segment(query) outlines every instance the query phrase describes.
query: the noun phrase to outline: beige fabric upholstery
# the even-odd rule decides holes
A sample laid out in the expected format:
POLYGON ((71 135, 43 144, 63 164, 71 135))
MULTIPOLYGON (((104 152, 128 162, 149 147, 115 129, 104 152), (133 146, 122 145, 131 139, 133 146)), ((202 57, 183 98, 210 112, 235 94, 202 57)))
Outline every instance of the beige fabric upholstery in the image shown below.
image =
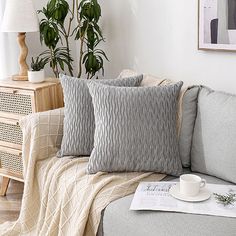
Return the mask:
MULTIPOLYGON (((164 82, 167 79, 164 79, 154 76, 148 74, 144 74, 143 76, 143 80, 142 81, 141 86, 146 87, 157 86, 164 82)), ((139 74, 139 73, 136 72, 132 70, 126 69, 122 71, 119 76, 120 78, 124 78, 132 76, 135 76, 139 74)))
POLYGON ((86 169, 88 158, 70 158, 70 157, 58 159, 55 155, 61 142, 63 125, 63 108, 57 110, 34 114, 24 118, 21 122, 24 137, 23 142, 24 166, 25 186, 21 210, 19 219, 15 222, 11 223, 8 222, 0 226, 0 235, 11 236, 26 235, 49 236, 63 236, 67 235, 74 236, 95 236, 99 225, 102 210, 111 202, 117 199, 133 193, 140 181, 158 181, 166 176, 162 174, 142 173, 123 173, 109 174, 100 172, 94 175, 86 175, 86 169))

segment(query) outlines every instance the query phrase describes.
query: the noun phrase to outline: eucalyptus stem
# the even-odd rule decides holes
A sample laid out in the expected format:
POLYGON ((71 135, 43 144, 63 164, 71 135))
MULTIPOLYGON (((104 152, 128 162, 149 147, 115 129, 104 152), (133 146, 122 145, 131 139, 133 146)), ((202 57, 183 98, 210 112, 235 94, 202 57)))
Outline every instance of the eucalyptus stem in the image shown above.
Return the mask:
POLYGON ((216 194, 218 193, 213 193, 213 196, 214 194, 216 201, 217 199, 217 203, 222 204, 225 206, 232 205, 236 202, 236 194, 232 193, 228 192, 230 193, 225 194, 227 195, 216 194))

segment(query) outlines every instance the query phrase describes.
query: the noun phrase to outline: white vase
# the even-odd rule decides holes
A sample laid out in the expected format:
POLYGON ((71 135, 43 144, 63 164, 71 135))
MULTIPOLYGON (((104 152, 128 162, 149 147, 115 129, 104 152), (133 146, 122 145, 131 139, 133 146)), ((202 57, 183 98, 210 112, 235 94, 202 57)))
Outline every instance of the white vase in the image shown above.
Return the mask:
POLYGON ((39 70, 41 71, 28 71, 28 78, 29 82, 34 83, 40 83, 44 81, 45 81, 45 74, 44 70, 39 70))

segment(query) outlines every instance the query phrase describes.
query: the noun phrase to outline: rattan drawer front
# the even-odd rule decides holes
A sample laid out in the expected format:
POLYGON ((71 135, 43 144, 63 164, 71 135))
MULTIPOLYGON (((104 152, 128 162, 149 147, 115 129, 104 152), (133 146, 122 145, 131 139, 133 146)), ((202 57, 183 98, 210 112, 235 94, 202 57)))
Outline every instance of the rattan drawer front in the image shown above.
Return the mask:
POLYGON ((0 118, 0 142, 10 143, 15 144, 22 145, 22 143, 23 135, 20 127, 18 121, 16 121, 8 119, 0 118))
POLYGON ((6 150, 2 150, 0 147, 0 168, 7 171, 21 175, 23 174, 23 165, 20 153, 19 154, 6 150))
POLYGON ((0 89, 0 112, 17 114, 22 115, 27 115, 33 112, 32 105, 32 95, 31 97, 30 93, 27 93, 21 90, 20 90, 0 89))
MULTIPOLYGON (((14 179, 18 181, 24 182, 23 173, 22 175, 23 170, 21 154, 22 150, 22 142, 23 136, 19 126, 18 121, 27 115, 37 112, 41 112, 59 108, 64 106, 62 89, 58 79, 50 79, 46 82, 38 84, 33 84, 27 81, 12 81, 10 78, 5 80, 0 80, 0 179, 3 175, 7 179, 14 179)), ((6 193, 7 187, 0 184, 0 195, 6 193)))

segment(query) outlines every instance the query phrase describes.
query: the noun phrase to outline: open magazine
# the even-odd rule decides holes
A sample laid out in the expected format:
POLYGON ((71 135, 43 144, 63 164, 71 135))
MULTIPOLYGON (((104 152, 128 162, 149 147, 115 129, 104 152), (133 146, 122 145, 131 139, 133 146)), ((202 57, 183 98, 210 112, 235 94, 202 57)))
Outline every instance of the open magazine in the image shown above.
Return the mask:
POLYGON ((196 214, 212 215, 217 216, 232 217, 236 217, 236 202, 229 205, 224 206, 224 204, 218 202, 214 194, 218 194, 225 195, 229 193, 236 194, 236 185, 227 185, 207 184, 206 188, 212 192, 211 196, 208 200, 201 202, 186 202, 178 200, 174 198, 169 194, 169 190, 172 186, 178 184, 175 182, 141 182, 136 190, 133 200, 130 207, 130 210, 147 210, 168 211, 189 213, 196 214))

